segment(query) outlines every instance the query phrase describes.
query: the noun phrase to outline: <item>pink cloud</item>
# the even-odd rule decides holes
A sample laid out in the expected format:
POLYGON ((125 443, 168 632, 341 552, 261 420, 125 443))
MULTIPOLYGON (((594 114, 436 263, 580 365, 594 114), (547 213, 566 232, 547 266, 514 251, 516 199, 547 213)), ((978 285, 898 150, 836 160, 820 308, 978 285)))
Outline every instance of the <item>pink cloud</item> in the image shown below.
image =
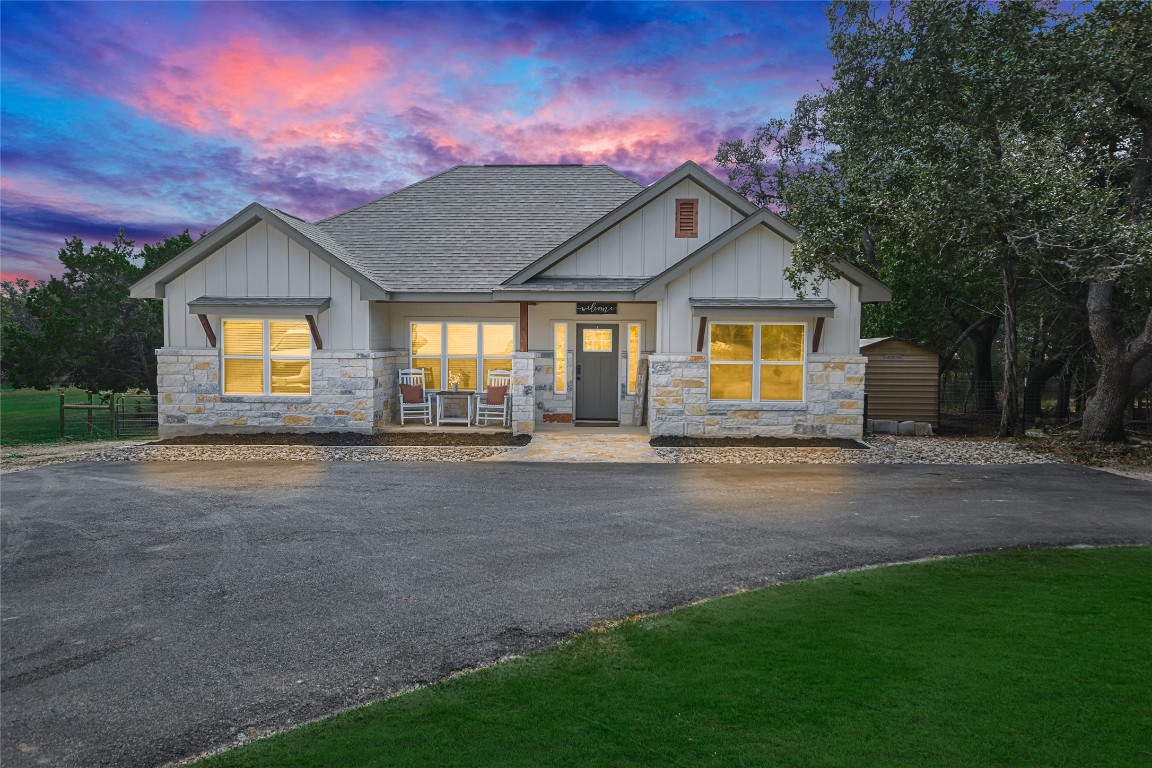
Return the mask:
POLYGON ((213 132, 242 136, 265 145, 315 143, 323 145, 353 143, 367 139, 355 115, 346 109, 374 88, 387 71, 389 55, 384 49, 356 45, 321 58, 283 52, 261 39, 247 37, 173 54, 157 78, 145 82, 135 99, 139 110, 170 123, 202 133, 213 132))

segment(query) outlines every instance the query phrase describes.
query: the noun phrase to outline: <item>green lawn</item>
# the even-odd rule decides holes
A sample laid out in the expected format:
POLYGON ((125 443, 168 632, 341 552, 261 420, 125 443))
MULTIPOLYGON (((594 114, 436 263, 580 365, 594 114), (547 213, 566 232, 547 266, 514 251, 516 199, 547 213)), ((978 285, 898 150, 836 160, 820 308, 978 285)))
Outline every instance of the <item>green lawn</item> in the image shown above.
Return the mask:
POLYGON ((319 722, 206 760, 202 766, 799 766, 1090 766, 1152 765, 1152 547, 1000 553, 851 573, 755 591, 590 633, 550 650, 319 722))
MULTIPOLYGON (((12 389, 5 385, 0 391, 0 443, 5 445, 52 442, 59 440, 59 390, 12 389)), ((109 420, 107 412, 95 411, 93 419, 94 428, 90 437, 84 419, 84 411, 68 411, 68 419, 66 423, 66 436, 68 440, 104 439, 108 438, 109 420)), ((82 390, 71 388, 66 391, 67 403, 87 403, 87 395, 82 390)))

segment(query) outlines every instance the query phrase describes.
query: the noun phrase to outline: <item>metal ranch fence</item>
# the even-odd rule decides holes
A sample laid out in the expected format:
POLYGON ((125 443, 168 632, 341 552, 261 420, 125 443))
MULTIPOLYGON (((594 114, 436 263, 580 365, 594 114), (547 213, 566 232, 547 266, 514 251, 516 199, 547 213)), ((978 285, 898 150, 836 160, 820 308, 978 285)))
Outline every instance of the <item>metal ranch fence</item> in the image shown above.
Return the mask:
POLYGON ((86 402, 67 402, 64 394, 60 394, 59 415, 59 438, 64 439, 126 439, 156 437, 158 425, 156 397, 145 394, 88 393, 86 402))

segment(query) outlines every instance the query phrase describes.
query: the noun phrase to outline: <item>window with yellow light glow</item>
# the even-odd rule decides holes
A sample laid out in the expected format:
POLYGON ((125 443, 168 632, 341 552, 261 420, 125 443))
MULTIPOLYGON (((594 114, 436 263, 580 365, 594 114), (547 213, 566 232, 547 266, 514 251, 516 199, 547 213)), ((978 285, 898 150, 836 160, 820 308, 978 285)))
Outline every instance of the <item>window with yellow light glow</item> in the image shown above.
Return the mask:
POLYGON ((637 381, 641 343, 641 325, 633 323, 629 323, 627 328, 628 332, 628 358, 627 363, 628 367, 627 392, 634 395, 637 390, 637 381))
POLYGON ((582 348, 584 352, 613 352, 612 329, 587 329, 582 329, 582 348))
POLYGON ((247 320, 223 320, 222 325, 223 393, 231 395, 239 394, 256 395, 310 395, 310 358, 312 347, 311 333, 307 321, 285 320, 247 320))
POLYGON ((483 391, 490 373, 496 370, 511 371, 515 326, 510 323, 449 322, 411 322, 410 327, 410 353, 411 367, 424 370, 425 386, 431 390, 446 390, 455 385, 459 390, 483 391))
POLYGON ((783 402, 804 401, 806 324, 736 323, 710 323, 709 328, 709 397, 713 400, 783 402))
POLYGON ((568 349, 567 334, 568 327, 567 323, 555 323, 554 328, 554 393, 567 393, 567 353, 568 349))

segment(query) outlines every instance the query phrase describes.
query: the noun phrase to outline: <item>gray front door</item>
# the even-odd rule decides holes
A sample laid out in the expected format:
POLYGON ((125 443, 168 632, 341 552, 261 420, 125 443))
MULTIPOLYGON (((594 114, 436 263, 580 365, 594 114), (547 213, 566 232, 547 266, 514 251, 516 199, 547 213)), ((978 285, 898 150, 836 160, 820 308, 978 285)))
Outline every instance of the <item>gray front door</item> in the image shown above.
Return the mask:
POLYGON ((618 326, 603 324, 576 324, 575 362, 576 368, 576 408, 575 419, 580 420, 598 420, 617 421, 619 417, 619 371, 618 326))

